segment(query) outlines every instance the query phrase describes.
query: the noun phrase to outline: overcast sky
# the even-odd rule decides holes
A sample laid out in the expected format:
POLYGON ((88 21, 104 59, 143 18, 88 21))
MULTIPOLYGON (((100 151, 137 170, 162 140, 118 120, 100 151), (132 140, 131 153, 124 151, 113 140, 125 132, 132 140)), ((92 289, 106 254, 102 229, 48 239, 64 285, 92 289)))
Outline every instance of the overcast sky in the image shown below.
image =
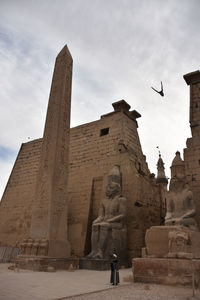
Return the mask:
POLYGON ((166 175, 170 177, 170 166, 176 151, 180 149, 181 155, 186 145, 186 139, 191 136, 189 124, 189 88, 183 79, 183 75, 199 69, 200 55, 200 38, 199 34, 200 22, 200 0, 194 0, 32 0, 0 0, 0 175, 0 197, 3 192, 21 144, 37 138, 42 137, 55 58, 66 43, 72 55, 74 64, 73 70, 72 104, 71 127, 99 119, 100 116, 113 110, 112 103, 119 100, 124 99, 131 105, 131 109, 137 110, 142 116, 138 121, 140 139, 143 151, 146 156, 150 171, 156 173, 156 166, 159 146, 166 169, 166 175), (163 98, 152 90, 151 85, 160 90, 160 80, 163 80, 165 97, 163 98))

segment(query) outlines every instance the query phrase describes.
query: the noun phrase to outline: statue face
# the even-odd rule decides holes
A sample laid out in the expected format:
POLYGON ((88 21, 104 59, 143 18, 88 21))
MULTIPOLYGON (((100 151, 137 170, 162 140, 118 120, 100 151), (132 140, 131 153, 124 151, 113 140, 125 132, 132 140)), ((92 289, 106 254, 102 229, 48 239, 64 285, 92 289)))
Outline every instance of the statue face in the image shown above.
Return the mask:
POLYGON ((106 191, 106 195, 108 198, 112 198, 110 197, 114 196, 119 193, 120 189, 120 185, 116 183, 111 182, 107 184, 106 191))

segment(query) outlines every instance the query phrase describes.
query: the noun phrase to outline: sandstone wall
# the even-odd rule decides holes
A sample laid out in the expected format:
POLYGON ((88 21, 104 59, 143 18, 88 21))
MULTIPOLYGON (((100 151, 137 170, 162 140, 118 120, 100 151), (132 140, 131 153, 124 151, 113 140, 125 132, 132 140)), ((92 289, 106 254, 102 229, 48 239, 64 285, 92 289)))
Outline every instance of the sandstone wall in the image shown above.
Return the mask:
POLYGON ((159 186, 155 184, 155 179, 151 175, 146 162, 146 157, 143 155, 137 131, 137 124, 131 119, 126 117, 123 121, 123 126, 124 130, 123 134, 124 138, 124 143, 126 147, 126 151, 122 152, 120 158, 120 163, 123 176, 123 193, 128 201, 128 213, 127 217, 128 231, 128 245, 129 257, 136 257, 141 255, 141 249, 144 245, 144 238, 146 230, 151 226, 155 224, 160 224, 161 220, 161 215, 160 206, 161 200, 159 192, 159 186))
POLYGON ((191 190, 192 190, 196 206, 196 219, 200 227, 200 72, 196 71, 185 75, 184 77, 188 85, 190 85, 190 124, 192 136, 191 138, 187 139, 187 147, 184 151, 184 157, 186 176, 191 190))
MULTIPOLYGON (((128 206, 127 225, 128 223, 128 246, 129 258, 137 256, 141 254, 141 248, 144 244, 144 237, 146 229, 152 225, 156 225, 160 224, 160 198, 159 187, 150 173, 144 156, 141 147, 137 131, 137 122, 124 112, 116 112, 103 116, 100 120, 70 129, 70 148, 68 194, 68 219, 69 241, 71 242, 72 252, 78 255, 82 256, 90 252, 91 223, 97 217, 102 198, 105 193, 106 182, 108 173, 115 164, 120 165, 122 176, 122 194, 127 198, 128 206)), ((15 244, 17 240, 21 240, 25 237, 28 237, 31 217, 31 212, 35 185, 41 146, 41 140, 37 140, 26 144, 23 144, 17 159, 1 203, 0 210, 1 223, 0 232, 0 239, 2 244, 15 244)))
POLYGON ((32 209, 32 205, 34 200, 35 187, 41 148, 41 138, 27 143, 22 145, 18 155, 5 190, 2 199, 0 203, 0 243, 5 246, 14 246, 17 241, 21 241, 28 236, 30 227, 32 209))

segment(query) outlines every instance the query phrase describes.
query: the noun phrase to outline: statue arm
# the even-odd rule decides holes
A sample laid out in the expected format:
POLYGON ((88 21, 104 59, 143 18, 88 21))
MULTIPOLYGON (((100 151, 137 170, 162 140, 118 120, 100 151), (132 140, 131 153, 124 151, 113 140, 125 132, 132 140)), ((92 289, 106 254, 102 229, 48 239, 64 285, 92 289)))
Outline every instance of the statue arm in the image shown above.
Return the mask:
POLYGON ((188 218, 196 216, 195 215, 195 209, 190 209, 192 210, 188 210, 182 217, 183 218, 188 218))
POLYGON ((123 214, 119 214, 121 215, 118 215, 112 218, 107 220, 107 222, 111 223, 116 222, 122 221, 120 220, 123 219, 124 215, 123 214))
POLYGON ((99 215, 93 222, 93 224, 95 224, 103 221, 104 219, 105 214, 105 210, 103 205, 102 203, 100 210, 99 215))

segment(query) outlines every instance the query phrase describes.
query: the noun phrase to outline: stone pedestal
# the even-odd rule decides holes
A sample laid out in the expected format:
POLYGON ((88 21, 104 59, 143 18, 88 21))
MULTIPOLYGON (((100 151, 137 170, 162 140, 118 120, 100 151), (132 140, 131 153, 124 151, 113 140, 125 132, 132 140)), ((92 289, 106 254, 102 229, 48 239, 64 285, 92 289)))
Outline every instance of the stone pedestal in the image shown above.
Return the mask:
POLYGON ((197 281, 200 273, 200 232, 191 230, 182 226, 152 226, 146 233, 145 239, 146 247, 142 249, 142 258, 136 258, 132 260, 133 272, 133 277, 135 282, 143 282, 169 284, 192 284, 193 273, 197 281))
POLYGON ((179 284, 184 285, 188 285, 192 286, 193 274, 194 274, 196 284, 199 280, 200 268, 200 260, 181 259, 167 258, 135 258, 132 263, 133 269, 133 274, 134 282, 154 283, 159 284, 165 284, 174 285, 179 284))
POLYGON ((79 268, 82 269, 97 270, 101 271, 102 270, 109 270, 110 268, 110 261, 105 259, 95 259, 81 258, 79 261, 79 268))
MULTIPOLYGON (((108 270, 110 269, 110 265, 111 261, 107 259, 89 259, 84 257, 79 260, 79 268, 82 269, 97 270, 101 271, 102 270, 108 270)), ((131 266, 128 266, 128 262, 126 261, 121 261, 120 259, 119 263, 119 267, 126 268, 131 266)))
POLYGON ((15 260, 16 266, 22 269, 26 269, 36 271, 48 271, 48 267, 52 267, 56 270, 68 270, 71 264, 75 270, 79 265, 79 259, 77 258, 72 257, 66 258, 57 258, 42 256, 37 256, 19 255, 15 260))
POLYGON ((146 248, 142 251, 144 256, 162 258, 162 257, 187 258, 193 258, 200 259, 200 232, 191 230, 183 226, 154 226, 147 230, 145 237, 146 248))

